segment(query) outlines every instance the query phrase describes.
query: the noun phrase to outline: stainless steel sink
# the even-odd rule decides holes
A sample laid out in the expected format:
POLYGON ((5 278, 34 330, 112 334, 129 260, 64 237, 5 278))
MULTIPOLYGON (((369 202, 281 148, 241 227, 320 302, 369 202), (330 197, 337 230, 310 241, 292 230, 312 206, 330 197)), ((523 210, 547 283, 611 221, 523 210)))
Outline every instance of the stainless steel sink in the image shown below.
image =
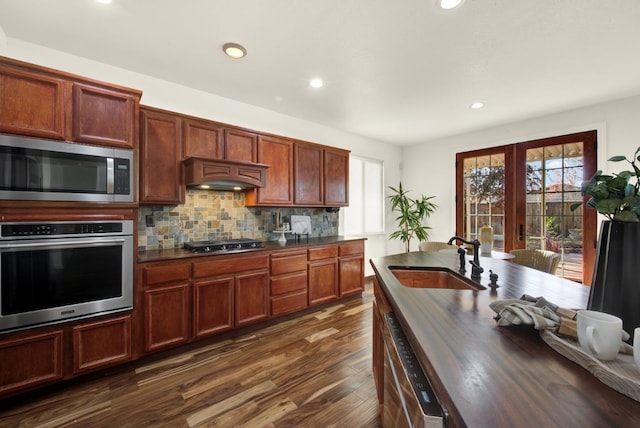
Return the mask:
POLYGON ((483 290, 487 288, 459 274, 447 269, 399 266, 390 266, 389 269, 403 286, 414 288, 458 289, 471 290, 483 290))

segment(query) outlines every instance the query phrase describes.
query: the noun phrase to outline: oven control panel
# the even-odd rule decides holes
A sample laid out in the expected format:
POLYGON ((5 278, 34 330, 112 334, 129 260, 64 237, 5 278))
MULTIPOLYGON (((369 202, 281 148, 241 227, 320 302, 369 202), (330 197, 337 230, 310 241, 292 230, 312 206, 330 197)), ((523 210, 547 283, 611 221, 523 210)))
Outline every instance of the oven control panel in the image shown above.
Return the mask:
POLYGON ((90 235, 132 234, 132 226, 131 221, 117 221, 115 222, 52 222, 44 223, 28 222, 0 223, 0 240, 37 237, 56 237, 67 236, 90 235))

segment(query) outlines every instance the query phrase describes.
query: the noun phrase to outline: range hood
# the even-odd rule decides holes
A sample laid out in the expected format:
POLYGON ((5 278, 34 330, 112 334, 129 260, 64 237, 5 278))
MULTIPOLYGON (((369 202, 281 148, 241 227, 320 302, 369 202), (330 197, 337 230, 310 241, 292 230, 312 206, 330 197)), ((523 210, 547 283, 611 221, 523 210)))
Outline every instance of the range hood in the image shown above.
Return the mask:
POLYGON ((216 190, 236 191, 259 187, 264 187, 266 184, 266 176, 269 165, 249 162, 207 159, 194 157, 184 159, 185 175, 185 182, 187 187, 216 190))

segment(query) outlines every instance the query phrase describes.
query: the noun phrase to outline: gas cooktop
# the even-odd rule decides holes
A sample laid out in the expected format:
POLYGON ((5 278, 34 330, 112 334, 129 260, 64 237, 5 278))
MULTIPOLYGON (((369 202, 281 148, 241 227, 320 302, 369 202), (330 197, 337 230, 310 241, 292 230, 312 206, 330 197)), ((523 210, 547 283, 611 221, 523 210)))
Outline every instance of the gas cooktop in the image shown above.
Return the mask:
POLYGON ((260 248, 264 247, 263 243, 260 241, 248 238, 241 238, 239 239, 224 240, 216 241, 192 241, 184 244, 185 249, 196 253, 207 252, 227 252, 248 249, 260 248))

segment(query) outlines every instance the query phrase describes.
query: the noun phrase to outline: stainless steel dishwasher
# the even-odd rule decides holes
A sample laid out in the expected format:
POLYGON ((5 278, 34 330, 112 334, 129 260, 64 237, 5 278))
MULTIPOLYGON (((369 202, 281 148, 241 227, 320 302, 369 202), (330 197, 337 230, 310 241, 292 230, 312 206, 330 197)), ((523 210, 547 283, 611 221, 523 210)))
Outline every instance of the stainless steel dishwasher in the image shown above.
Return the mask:
POLYGON ((393 313, 386 313, 384 326, 385 346, 384 371, 384 398, 383 427, 388 428, 413 427, 446 427, 446 414, 441 407, 404 334, 393 313))

